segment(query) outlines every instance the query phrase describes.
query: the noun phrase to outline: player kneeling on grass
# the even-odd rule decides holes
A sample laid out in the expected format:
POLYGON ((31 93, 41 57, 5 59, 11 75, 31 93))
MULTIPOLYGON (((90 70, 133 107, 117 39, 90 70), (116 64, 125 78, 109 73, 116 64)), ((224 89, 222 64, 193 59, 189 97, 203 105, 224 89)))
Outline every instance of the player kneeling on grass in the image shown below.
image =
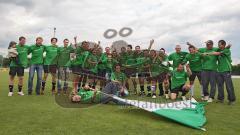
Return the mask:
POLYGON ((187 82, 187 78, 191 75, 191 71, 188 64, 186 67, 186 71, 184 71, 184 65, 180 64, 179 63, 178 67, 171 72, 171 98, 172 100, 176 100, 177 97, 179 92, 182 92, 182 99, 185 100, 186 100, 185 94, 186 95, 190 89, 190 85, 185 83, 187 82))

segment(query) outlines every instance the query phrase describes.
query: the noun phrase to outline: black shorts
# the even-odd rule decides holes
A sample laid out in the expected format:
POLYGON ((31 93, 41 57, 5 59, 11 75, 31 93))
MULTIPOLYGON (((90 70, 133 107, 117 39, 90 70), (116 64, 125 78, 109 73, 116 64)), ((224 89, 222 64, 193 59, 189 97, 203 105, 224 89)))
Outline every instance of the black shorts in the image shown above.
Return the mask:
POLYGON ((106 69, 98 69, 98 71, 97 75, 99 79, 105 79, 106 73, 107 72, 106 69))
POLYGON ((201 72, 199 71, 200 72, 194 71, 193 71, 191 76, 189 77, 189 81, 194 81, 197 76, 198 79, 200 83, 201 81, 201 72))
POLYGON ((127 78, 133 77, 136 76, 137 70, 134 68, 125 68, 124 73, 126 74, 127 78))
POLYGON ((56 74, 57 70, 57 65, 43 65, 44 73, 52 73, 56 74))
POLYGON ((82 66, 80 65, 75 65, 71 67, 72 71, 72 73, 76 74, 80 74, 82 70, 82 66))
POLYGON ((185 84, 184 84, 180 86, 172 89, 171 90, 170 89, 171 93, 175 93, 178 94, 179 92, 183 92, 187 90, 183 89, 183 88, 185 84))
POLYGON ((81 71, 81 73, 79 74, 86 75, 86 76, 92 74, 92 72, 90 70, 86 68, 82 68, 81 71))
POLYGON ((166 79, 167 73, 161 73, 158 75, 150 78, 151 80, 155 80, 159 82, 163 82, 164 79, 166 79))
POLYGON ((17 76, 16 75, 20 77, 23 76, 24 76, 24 67, 10 67, 9 75, 13 76, 17 76))

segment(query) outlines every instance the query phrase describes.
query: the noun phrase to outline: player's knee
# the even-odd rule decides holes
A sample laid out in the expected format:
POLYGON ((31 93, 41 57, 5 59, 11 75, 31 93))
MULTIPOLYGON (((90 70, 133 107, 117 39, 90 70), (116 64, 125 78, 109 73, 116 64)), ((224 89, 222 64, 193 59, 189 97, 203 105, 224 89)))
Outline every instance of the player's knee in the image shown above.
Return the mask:
POLYGON ((185 90, 188 91, 190 90, 191 86, 192 85, 186 84, 185 86, 185 90))
POLYGON ((171 93, 171 100, 176 100, 176 93, 171 93))

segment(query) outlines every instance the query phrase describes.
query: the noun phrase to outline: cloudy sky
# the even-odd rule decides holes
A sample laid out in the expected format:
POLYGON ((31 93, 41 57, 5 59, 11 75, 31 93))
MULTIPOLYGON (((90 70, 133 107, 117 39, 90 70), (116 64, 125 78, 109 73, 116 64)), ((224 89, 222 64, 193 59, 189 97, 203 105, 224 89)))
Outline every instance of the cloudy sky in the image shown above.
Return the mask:
POLYGON ((216 44, 218 40, 223 39, 232 44, 232 56, 235 64, 240 62, 239 47, 240 25, 240 0, 151 0, 40 0, 0 0, 0 50, 0 54, 6 55, 6 49, 10 40, 17 40, 20 35, 27 37, 27 44, 33 44, 35 36, 42 36, 45 40, 45 44, 49 44, 49 40, 53 35, 53 28, 56 27, 57 29, 56 37, 58 37, 60 42, 65 38, 73 39, 73 36, 77 35, 79 40, 102 41, 102 46, 106 46, 117 40, 124 40, 134 45, 141 45, 143 49, 147 47, 150 39, 155 39, 154 49, 165 47, 168 52, 172 52, 175 45, 180 44, 186 49, 185 43, 189 41, 195 44, 199 47, 204 47, 204 40, 212 39, 216 44), (106 39, 102 36, 106 29, 113 28, 118 31, 123 27, 132 27, 133 33, 129 36, 124 38, 119 35, 112 39, 106 39))

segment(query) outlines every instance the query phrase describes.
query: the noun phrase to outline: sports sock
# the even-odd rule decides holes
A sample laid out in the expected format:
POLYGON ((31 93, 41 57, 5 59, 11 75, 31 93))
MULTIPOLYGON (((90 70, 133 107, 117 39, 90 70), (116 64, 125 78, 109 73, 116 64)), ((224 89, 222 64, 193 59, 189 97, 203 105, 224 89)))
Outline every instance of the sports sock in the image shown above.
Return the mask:
POLYGON ((159 95, 163 95, 164 91, 163 90, 163 83, 159 83, 158 85, 159 89, 159 95))
POLYGON ((143 92, 144 92, 144 86, 140 86, 140 91, 143 92))
POLYGON ((147 90, 149 94, 151 91, 151 86, 147 86, 147 90))
POLYGON ((152 85, 151 88, 152 93, 155 94, 156 94, 156 85, 152 85))
POLYGON ((42 81, 42 91, 46 90, 45 89, 46 82, 44 81, 42 81))
POLYGON ((52 82, 52 91, 54 91, 56 87, 56 82, 52 82))
POLYGON ((9 85, 9 92, 13 92, 13 85, 9 85))
POLYGON ((194 85, 192 85, 190 89, 191 96, 195 95, 194 94, 194 85))
POLYGON ((22 85, 18 85, 18 91, 21 92, 22 90, 22 85))

